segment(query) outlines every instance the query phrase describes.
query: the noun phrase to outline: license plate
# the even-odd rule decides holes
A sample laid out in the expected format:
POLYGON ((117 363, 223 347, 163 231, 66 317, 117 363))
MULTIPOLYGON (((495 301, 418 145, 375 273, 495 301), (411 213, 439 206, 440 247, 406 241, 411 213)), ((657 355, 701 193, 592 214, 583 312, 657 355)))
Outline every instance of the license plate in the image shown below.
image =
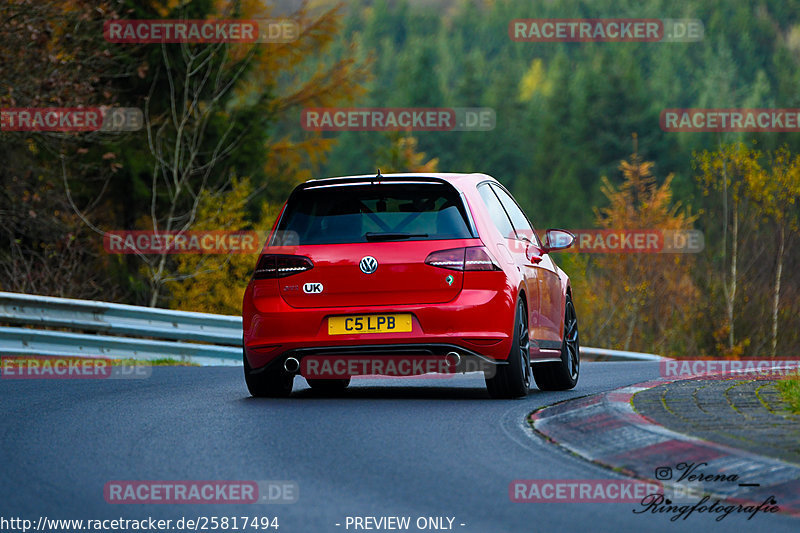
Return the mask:
POLYGON ((412 331, 412 318, 411 314, 391 314, 387 315, 358 315, 329 317, 328 322, 328 331, 330 335, 351 334, 394 333, 408 332, 412 331))

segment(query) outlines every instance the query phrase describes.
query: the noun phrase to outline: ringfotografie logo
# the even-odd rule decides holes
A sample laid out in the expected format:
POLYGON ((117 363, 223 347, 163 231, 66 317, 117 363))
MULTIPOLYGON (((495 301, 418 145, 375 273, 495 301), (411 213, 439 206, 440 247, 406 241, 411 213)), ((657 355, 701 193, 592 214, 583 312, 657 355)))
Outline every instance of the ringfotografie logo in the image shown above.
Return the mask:
POLYGON ((654 468, 654 478, 663 485, 663 491, 648 495, 641 500, 638 507, 634 508, 633 514, 656 514, 669 517, 670 521, 686 520, 690 516, 696 513, 709 515, 719 522, 732 515, 746 515, 748 521, 760 514, 770 514, 779 512, 780 508, 775 495, 759 496, 757 501, 752 501, 747 492, 761 486, 752 471, 737 472, 730 469, 730 465, 723 465, 723 470, 713 470, 706 461, 683 461, 673 465, 662 465, 654 468))

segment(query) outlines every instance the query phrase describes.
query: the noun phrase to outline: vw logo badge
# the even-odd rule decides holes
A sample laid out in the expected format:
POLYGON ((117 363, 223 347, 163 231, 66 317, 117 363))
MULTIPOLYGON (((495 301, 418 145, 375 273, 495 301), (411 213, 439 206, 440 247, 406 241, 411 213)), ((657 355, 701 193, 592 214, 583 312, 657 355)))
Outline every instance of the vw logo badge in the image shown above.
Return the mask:
POLYGON ((365 256, 360 260, 359 265, 361 271, 366 274, 372 274, 377 270, 378 266, 378 262, 374 257, 370 256, 365 256))

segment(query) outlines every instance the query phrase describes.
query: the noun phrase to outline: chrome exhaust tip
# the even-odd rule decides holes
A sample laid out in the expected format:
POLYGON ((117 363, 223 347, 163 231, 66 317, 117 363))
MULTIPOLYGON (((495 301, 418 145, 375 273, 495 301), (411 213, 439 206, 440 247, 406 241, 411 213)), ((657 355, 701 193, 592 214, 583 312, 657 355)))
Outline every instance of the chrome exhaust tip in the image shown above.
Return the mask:
POLYGON ((456 352, 448 352, 445 357, 449 365, 453 367, 458 367, 461 362, 461 355, 456 352))
POLYGON ((293 357, 288 357, 284 362, 284 368, 287 373, 293 374, 297 373, 300 367, 300 363, 299 360, 293 357))

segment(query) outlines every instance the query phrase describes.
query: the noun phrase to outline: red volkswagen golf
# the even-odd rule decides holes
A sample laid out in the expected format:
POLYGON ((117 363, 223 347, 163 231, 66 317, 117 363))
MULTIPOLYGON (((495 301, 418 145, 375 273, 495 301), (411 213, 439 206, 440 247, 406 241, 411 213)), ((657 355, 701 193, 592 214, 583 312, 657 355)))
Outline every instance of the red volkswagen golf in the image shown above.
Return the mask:
POLYGON ((532 377, 541 390, 573 389, 579 377, 579 337, 569 278, 554 262, 548 253, 571 246, 574 236, 564 230, 548 230, 543 244, 517 202, 497 180, 485 174, 405 174, 360 176, 312 180, 298 186, 290 195, 261 254, 243 301, 244 374, 252 396, 289 396, 295 375, 303 374, 313 388, 341 389, 348 386, 350 374, 327 379, 303 372, 309 362, 358 355, 389 359, 426 357, 446 361, 447 371, 483 370, 489 394, 500 399, 527 395, 532 377))

